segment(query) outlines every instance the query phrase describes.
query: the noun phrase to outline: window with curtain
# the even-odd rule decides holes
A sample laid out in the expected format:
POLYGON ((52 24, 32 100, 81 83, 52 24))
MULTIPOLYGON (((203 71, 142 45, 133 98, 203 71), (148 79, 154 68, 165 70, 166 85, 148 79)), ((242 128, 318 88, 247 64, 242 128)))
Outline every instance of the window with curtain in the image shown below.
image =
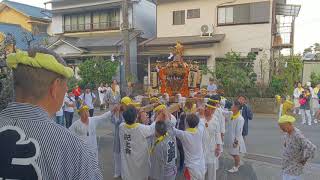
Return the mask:
POLYGON ((100 21, 100 13, 95 12, 94 14, 93 12, 93 19, 92 17, 93 21, 93 27, 92 25, 93 29, 100 29, 99 23, 100 21))
POLYGON ((270 2, 266 1, 264 2, 259 2, 243 4, 235 5, 230 6, 218 7, 218 14, 217 12, 218 18, 218 25, 235 25, 246 24, 265 23, 269 23, 270 21, 270 2))
POLYGON ((67 15, 64 16, 64 30, 67 32, 83 31, 100 30, 116 29, 120 29, 120 9, 107 9, 109 10, 100 11, 91 13, 91 12, 82 13, 67 15))
POLYGON ((109 19, 110 17, 110 26, 113 27, 119 27, 120 25, 120 11, 116 9, 114 10, 110 13, 109 19))
POLYGON ((85 16, 85 30, 90 30, 91 28, 91 13, 87 13, 85 16))
POLYGON ((85 16, 83 15, 79 15, 78 18, 78 30, 80 30, 80 31, 85 29, 85 16))
POLYGON ((78 20, 77 15, 72 15, 71 18, 71 30, 73 31, 77 31, 78 29, 78 20))
POLYGON ((64 19, 64 30, 67 31, 71 31, 71 16, 65 16, 64 19))
POLYGON ((107 29, 105 28, 109 27, 109 23, 108 25, 109 21, 108 19, 109 17, 108 18, 109 13, 107 12, 101 12, 100 15, 100 20, 99 21, 101 30, 102 29, 107 29))

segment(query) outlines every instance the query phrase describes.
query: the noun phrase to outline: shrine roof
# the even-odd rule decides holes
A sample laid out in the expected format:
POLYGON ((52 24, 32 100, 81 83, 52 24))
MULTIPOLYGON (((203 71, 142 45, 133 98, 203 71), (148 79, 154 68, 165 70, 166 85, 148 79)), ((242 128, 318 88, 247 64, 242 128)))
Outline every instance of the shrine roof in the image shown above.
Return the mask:
POLYGON ((172 46, 179 42, 184 45, 203 44, 218 43, 222 41, 225 37, 225 34, 216 34, 212 36, 188 36, 170 37, 160 37, 147 40, 141 43, 140 46, 172 46))

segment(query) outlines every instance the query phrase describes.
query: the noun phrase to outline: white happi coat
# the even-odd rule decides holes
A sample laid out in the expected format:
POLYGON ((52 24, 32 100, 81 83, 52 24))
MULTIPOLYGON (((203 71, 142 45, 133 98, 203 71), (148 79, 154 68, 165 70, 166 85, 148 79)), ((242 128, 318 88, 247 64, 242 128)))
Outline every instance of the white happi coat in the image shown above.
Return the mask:
POLYGON ((225 122, 226 126, 225 124, 226 130, 224 136, 224 148, 227 148, 227 150, 231 148, 234 141, 232 133, 232 125, 231 118, 233 114, 232 112, 226 109, 222 111, 224 112, 223 113, 225 118, 225 122))
MULTIPOLYGON (((225 134, 226 129, 225 118, 224 113, 223 115, 223 111, 220 107, 216 109, 214 113, 214 117, 216 117, 216 120, 218 121, 216 121, 218 125, 218 128, 221 134, 225 134)), ((221 152, 225 151, 223 150, 223 146, 222 146, 221 147, 221 152)), ((223 145, 224 142, 222 140, 222 144, 223 145)))
POLYGON ((112 113, 109 111, 99 116, 89 117, 89 121, 88 125, 84 124, 80 119, 74 122, 69 129, 71 131, 77 135, 86 142, 87 142, 88 145, 93 148, 96 155, 98 156, 98 150, 96 134, 96 130, 97 126, 106 123, 107 121, 111 121, 111 117, 112 113))
POLYGON ((99 96, 100 104, 104 104, 105 102, 106 90, 108 89, 105 87, 100 87, 99 86, 98 91, 99 96))
MULTIPOLYGON (((218 159, 217 158, 215 155, 215 151, 217 144, 222 144, 221 134, 219 129, 219 125, 217 121, 218 121, 216 117, 214 117, 207 123, 207 127, 205 128, 203 140, 203 146, 206 164, 216 164, 218 159)), ((205 119, 201 119, 204 123, 206 122, 205 119)))
POLYGON ((301 107, 300 106, 299 99, 301 94, 303 93, 298 89, 300 88, 295 88, 294 90, 293 97, 294 95, 294 100, 295 108, 301 107))
POLYGON ((205 171, 205 160, 203 148, 203 137, 205 126, 205 124, 201 121, 200 121, 197 128, 196 127, 197 131, 196 133, 191 133, 187 131, 177 130, 179 129, 174 128, 174 132, 177 138, 179 138, 183 146, 184 151, 185 155, 185 165, 191 172, 198 172, 196 173, 202 176, 203 175, 204 177, 205 171))
MULTIPOLYGON (((244 123, 244 119, 241 114, 237 119, 233 120, 231 120, 231 136, 232 142, 233 144, 234 140, 237 140, 239 145, 237 148, 234 148, 232 147, 230 153, 233 155, 239 155, 241 153, 246 153, 246 148, 244 140, 242 134, 244 123)), ((232 144, 230 145, 232 146, 232 144)))
POLYGON ((153 143, 151 143, 155 146, 152 152, 151 150, 150 161, 151 163, 150 176, 152 180, 163 180, 174 179, 176 175, 177 171, 176 168, 177 150, 176 139, 171 130, 169 130, 167 135, 164 139, 164 140, 160 142, 156 145, 155 144, 157 138, 153 136, 153 143))
POLYGON ((318 89, 316 88, 313 89, 314 88, 310 87, 310 91, 312 96, 312 109, 314 113, 320 108, 319 104, 318 89), (312 92, 311 90, 312 89, 312 92))
POLYGON ((121 175, 123 180, 144 180, 148 178, 149 174, 150 163, 149 158, 149 148, 147 138, 151 136, 155 133, 155 123, 149 126, 137 123, 129 128, 124 122, 120 126, 120 143, 121 151, 120 149, 121 157, 121 175))

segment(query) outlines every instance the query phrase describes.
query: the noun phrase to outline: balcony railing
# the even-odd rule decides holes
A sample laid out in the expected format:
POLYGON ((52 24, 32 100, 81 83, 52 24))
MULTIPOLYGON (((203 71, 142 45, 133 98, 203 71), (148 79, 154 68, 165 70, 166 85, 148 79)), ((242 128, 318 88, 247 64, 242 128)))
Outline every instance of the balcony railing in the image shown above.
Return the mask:
POLYGON ((91 23, 82 24, 68 25, 64 25, 64 32, 85 32, 94 31, 111 30, 120 30, 120 21, 107 21, 109 22, 91 23))

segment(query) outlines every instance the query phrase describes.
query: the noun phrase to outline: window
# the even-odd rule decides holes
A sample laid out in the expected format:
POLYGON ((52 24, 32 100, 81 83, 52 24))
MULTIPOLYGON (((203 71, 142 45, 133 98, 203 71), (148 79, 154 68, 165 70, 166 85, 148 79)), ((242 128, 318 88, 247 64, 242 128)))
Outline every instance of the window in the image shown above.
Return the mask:
POLYGON ((118 29, 120 25, 119 23, 120 21, 120 11, 115 9, 113 10, 97 12, 93 14, 93 29, 98 29, 96 30, 103 29, 118 29))
POLYGON ((90 30, 91 26, 90 17, 90 13, 85 13, 87 14, 82 14, 68 15, 64 16, 64 30, 67 31, 81 31, 90 30))
POLYGON ((187 19, 200 18, 200 9, 189 9, 191 10, 187 10, 187 19))
POLYGON ((71 16, 65 16, 64 19, 64 30, 67 31, 71 31, 71 16))
POLYGON ((67 32, 89 31, 94 30, 101 30, 120 29, 120 9, 109 9, 103 11, 91 13, 90 12, 86 13, 73 14, 64 16, 64 30, 67 32))
POLYGON ((174 11, 173 14, 173 25, 181 25, 185 24, 185 11, 183 10, 181 11, 174 11))
POLYGON ((229 6, 222 7, 218 7, 218 25, 231 25, 244 24, 265 23, 269 23, 270 13, 270 2, 265 1, 267 2, 261 2, 244 4, 229 6))
POLYGON ((48 28, 47 24, 33 24, 32 28, 32 32, 35 34, 47 33, 47 26, 48 28))
POLYGON ((225 8, 219 8, 218 11, 218 23, 221 24, 228 24, 233 23, 233 8, 231 7, 227 7, 225 8))

